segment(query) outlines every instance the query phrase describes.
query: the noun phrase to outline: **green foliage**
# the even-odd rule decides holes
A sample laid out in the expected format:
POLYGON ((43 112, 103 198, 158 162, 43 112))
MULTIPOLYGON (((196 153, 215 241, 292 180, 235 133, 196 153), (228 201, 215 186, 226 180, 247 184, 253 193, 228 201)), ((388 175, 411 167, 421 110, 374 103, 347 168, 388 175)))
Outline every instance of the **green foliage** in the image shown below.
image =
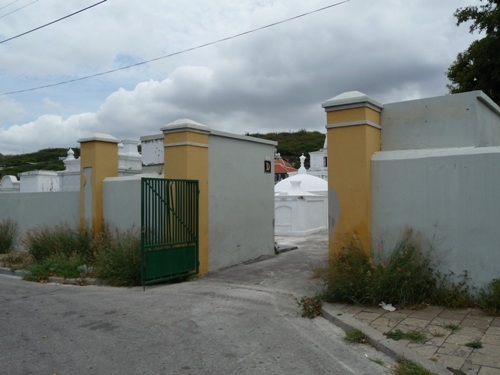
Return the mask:
POLYGON ((297 304, 302 311, 302 317, 306 317, 312 319, 318 316, 321 316, 321 309, 323 301, 322 301, 321 297, 317 296, 309 297, 305 296, 299 299, 296 299, 297 304))
POLYGON ((425 303, 433 303, 448 307, 469 307, 474 305, 475 301, 468 283, 467 272, 457 277, 451 272, 444 276, 434 269, 432 246, 421 238, 419 234, 408 228, 403 234, 393 250, 387 257, 383 258, 377 263, 373 262, 368 254, 364 251, 356 234, 347 236, 344 244, 339 252, 329 265, 325 281, 326 285, 324 297, 327 302, 342 302, 378 305, 381 301, 402 307, 419 305, 425 303))
POLYGON ((367 337, 365 333, 358 329, 352 329, 348 331, 347 331, 343 341, 345 341, 349 343, 366 343, 367 341, 367 337))
POLYGON ((401 358, 396 366, 394 370, 394 374, 397 375, 434 375, 433 373, 416 364, 415 363, 404 358, 401 358))
POLYGON ((69 257, 66 253, 62 252, 60 253, 52 254, 40 262, 32 264, 27 270, 28 272, 22 277, 26 280, 31 281, 42 282, 47 281, 50 276, 59 276, 65 278, 80 278, 87 275, 82 275, 80 268, 85 261, 76 253, 72 253, 69 257))
POLYGON ((482 344, 479 340, 475 340, 471 342, 465 344, 465 346, 475 349, 479 349, 484 347, 483 346, 482 344))
POLYGON ((449 323, 451 324, 444 324, 440 325, 441 327, 449 330, 453 332, 453 333, 458 331, 462 328, 457 324, 449 323))
POLYGON ((77 253, 84 263, 93 264, 95 259, 98 242, 94 240, 94 236, 87 230, 81 230, 77 228, 72 228, 67 225, 59 225, 53 228, 45 226, 27 232, 23 240, 24 245, 33 258, 36 263, 41 263, 54 255, 61 255, 69 257, 77 253))
POLYGON ((402 340, 407 340, 413 343, 424 343, 428 340, 427 339, 426 335, 420 332, 413 330, 407 331, 409 332, 404 332, 398 329, 394 330, 384 334, 389 338, 397 341, 402 340))
POLYGON ((360 303, 365 303, 372 302, 369 289, 373 278, 373 269, 369 257, 362 247, 359 236, 355 235, 345 237, 344 244, 341 250, 330 265, 327 275, 327 286, 325 295, 328 301, 337 302, 360 303))
MULTIPOLYGON (((280 153, 282 158, 298 168, 300 166, 299 157, 303 154, 307 157, 307 153, 321 149, 323 147, 325 139, 325 134, 315 131, 306 131, 304 128, 296 132, 286 132, 262 134, 258 133, 250 134, 245 135, 278 142, 277 148, 277 152, 280 153)), ((307 158, 306 163, 307 167, 310 160, 307 158)))
MULTIPOLYGON (((68 149, 64 148, 50 148, 46 149, 43 149, 33 153, 14 155, 3 155, 0 159, 0 179, 5 175, 12 175, 16 176, 20 173, 33 170, 64 170, 64 163, 59 158, 66 157, 68 149)), ((76 157, 78 157, 80 152, 79 148, 73 148, 76 157)))
POLYGON ((18 232, 17 223, 16 223, 9 219, 5 219, 0 222, 0 254, 4 254, 10 252, 13 248, 14 243, 18 232))
POLYGON ((28 268, 33 263, 33 259, 29 253, 16 251, 12 251, 1 256, 0 261, 0 266, 4 267, 8 267, 11 271, 20 270, 24 270, 28 268))
POLYGON ((441 305, 452 308, 466 308, 475 306, 475 302, 472 289, 468 284, 468 280, 469 280, 467 271, 457 276, 452 272, 444 275, 436 271, 436 276, 438 283, 433 300, 440 303, 441 305))
POLYGON ((75 229, 65 225, 60 225, 53 228, 43 227, 28 232, 24 240, 25 245, 34 262, 28 268, 28 272, 25 276, 26 280, 43 281, 52 276, 57 276, 65 278, 82 278, 94 276, 106 284, 117 286, 131 286, 140 284, 140 240, 138 235, 131 230, 123 233, 118 231, 113 234, 106 227, 100 235, 95 235, 86 230, 75 229))
POLYGON ((421 237, 412 230, 407 229, 390 254, 388 260, 376 265, 372 296, 372 303, 383 301, 389 303, 401 306, 424 303, 425 299, 432 295, 435 282, 434 270, 431 264, 430 250, 430 246, 425 245, 421 237))
POLYGON ((98 254, 95 269, 96 277, 107 285, 118 286, 131 286, 140 285, 141 279, 140 237, 132 230, 122 233, 117 232, 115 236, 107 240, 101 250, 98 254))
POLYGON ((467 50, 458 54, 457 58, 449 68, 447 74, 448 79, 452 82, 448 87, 451 93, 456 93, 474 90, 482 90, 492 98, 496 103, 500 103, 500 11, 497 0, 485 0, 483 5, 465 7, 457 9, 455 16, 457 20, 457 26, 463 23, 471 21, 470 32, 478 31, 485 33, 484 37, 471 43, 467 50))
POLYGON ((500 315, 500 279, 497 278, 492 280, 487 287, 480 290, 478 299, 480 307, 486 312, 493 315, 500 315))

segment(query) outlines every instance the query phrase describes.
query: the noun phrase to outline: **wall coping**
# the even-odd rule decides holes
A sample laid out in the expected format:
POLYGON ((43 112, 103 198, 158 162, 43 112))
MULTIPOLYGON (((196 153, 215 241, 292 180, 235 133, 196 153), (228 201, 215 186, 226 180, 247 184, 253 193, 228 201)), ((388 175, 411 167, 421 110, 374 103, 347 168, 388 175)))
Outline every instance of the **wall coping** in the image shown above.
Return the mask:
POLYGON ((358 91, 349 91, 338 95, 322 103, 322 107, 327 111, 334 111, 351 108, 363 107, 365 106, 375 110, 381 112, 383 108, 383 104, 363 93, 358 91))
POLYGON ((174 133, 178 132, 189 131, 203 133, 210 133, 210 128, 205 125, 190 119, 179 119, 172 122, 162 127, 161 129, 163 133, 174 133))
POLYGON ((240 135, 232 133, 225 132, 213 130, 211 132, 211 136, 215 136, 228 138, 240 140, 250 142, 259 143, 263 144, 277 146, 278 142, 270 140, 263 139, 244 135, 240 135))
POLYGON ((94 133, 88 137, 80 138, 77 142, 81 143, 97 141, 111 143, 116 143, 116 144, 120 143, 120 140, 108 134, 102 133, 94 133))

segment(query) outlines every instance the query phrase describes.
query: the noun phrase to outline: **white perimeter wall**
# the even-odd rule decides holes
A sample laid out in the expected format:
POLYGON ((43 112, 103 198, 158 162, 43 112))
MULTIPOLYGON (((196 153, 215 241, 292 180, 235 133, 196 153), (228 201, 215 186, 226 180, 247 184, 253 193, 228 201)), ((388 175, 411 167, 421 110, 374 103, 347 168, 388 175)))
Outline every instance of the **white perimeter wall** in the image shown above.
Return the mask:
MULTIPOLYGON (((137 229, 139 234, 141 222, 141 175, 126 177, 117 177, 105 178, 103 186, 103 210, 104 222, 114 228, 121 230, 137 229)), ((152 176, 143 176, 147 178, 152 176)))
POLYGON ((274 167, 273 163, 275 147, 274 143, 253 138, 212 131, 209 138, 209 271, 215 270, 261 256, 274 254, 274 167), (264 173, 264 162, 267 156, 271 162, 272 169, 270 173, 264 173))
POLYGON ((27 230, 42 226, 47 226, 51 227, 61 224, 66 224, 73 228, 79 226, 79 192, 45 192, 43 193, 0 193, 0 221, 4 219, 9 219, 17 223, 20 237, 22 237, 27 230))
POLYGON ((374 154, 372 161, 373 175, 372 195, 373 209, 373 238, 375 246, 382 239, 385 249, 392 249, 406 226, 422 232, 427 238, 431 239, 443 262, 437 266, 444 272, 452 271, 457 274, 467 269, 473 285, 483 286, 494 278, 500 278, 500 147, 486 147, 484 148, 468 148, 382 152, 374 154))

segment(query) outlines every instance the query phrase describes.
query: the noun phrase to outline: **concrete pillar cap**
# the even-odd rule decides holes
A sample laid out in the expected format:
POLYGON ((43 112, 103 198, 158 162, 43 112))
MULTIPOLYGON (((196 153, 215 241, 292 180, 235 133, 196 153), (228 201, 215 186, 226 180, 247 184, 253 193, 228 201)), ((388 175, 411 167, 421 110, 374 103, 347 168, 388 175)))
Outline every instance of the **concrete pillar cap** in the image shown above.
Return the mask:
POLYGON ((77 141, 80 143, 98 141, 118 144, 120 141, 116 138, 108 134, 102 133, 93 133, 93 134, 87 137, 82 138, 77 141))
POLYGON ((177 131, 181 129, 201 131, 204 132, 209 132, 210 128, 209 127, 205 125, 190 119, 178 119, 162 127, 161 130, 164 132, 177 131))
POLYGON ((365 105, 371 106, 382 111, 383 105, 379 102, 365 94, 361 92, 357 91, 349 91, 338 95, 322 103, 322 107, 326 109, 334 107, 358 106, 365 105))

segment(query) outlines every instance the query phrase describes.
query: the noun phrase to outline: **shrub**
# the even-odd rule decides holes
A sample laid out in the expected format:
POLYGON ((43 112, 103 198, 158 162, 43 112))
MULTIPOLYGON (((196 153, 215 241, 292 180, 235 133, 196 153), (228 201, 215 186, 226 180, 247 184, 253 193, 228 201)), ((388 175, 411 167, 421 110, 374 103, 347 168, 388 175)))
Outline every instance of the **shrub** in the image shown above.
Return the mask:
POLYGON ((371 300, 369 289, 372 280, 373 270, 369 257, 363 249, 358 236, 355 234, 350 236, 346 236, 344 245, 330 265, 326 282, 327 286, 325 296, 328 301, 337 302, 360 303, 365 303, 371 300))
POLYGON ((358 329, 353 329, 346 331, 346 334, 343 340, 349 343, 366 343, 367 341, 367 337, 365 333, 358 329))
POLYGON ((381 301, 394 304, 401 306, 418 304, 422 303, 431 296, 436 284, 435 272, 431 264, 431 248, 426 246, 422 238, 411 229, 406 229, 402 237, 397 243, 394 249, 387 260, 382 262, 376 266, 372 296, 372 303, 378 303, 381 301))
POLYGON ((95 259, 97 243, 89 230, 82 230, 78 228, 71 228, 66 225, 59 225, 53 228, 45 226, 29 231, 26 235, 23 241, 28 251, 37 263, 41 263, 55 255, 71 257, 76 254, 81 259, 83 263, 93 263, 95 259))
POLYGON ((318 296, 310 297, 305 296, 299 299, 295 299, 298 305, 302 310, 302 317, 306 317, 312 319, 318 316, 321 316, 322 299, 318 296))
POLYGON ((433 373, 425 369, 421 366, 415 363, 404 358, 400 358, 402 359, 399 359, 397 365, 395 366, 394 373, 397 375, 433 375, 433 373))
POLYGON ((50 276, 60 276, 64 278, 79 278, 83 276, 79 269, 84 262, 83 259, 75 253, 70 256, 62 253, 58 254, 54 254, 47 258, 46 258, 41 262, 33 264, 29 266, 24 276, 24 279, 30 281, 35 281, 40 282, 47 281, 50 276))
POLYGON ((140 285, 141 277, 140 238, 132 229, 124 233, 117 232, 115 237, 110 236, 104 243, 97 255, 95 270, 95 276, 101 281, 106 284, 114 286, 131 286, 140 285))
POLYGON ((433 302, 440 305, 452 308, 466 308, 476 306, 471 288, 468 284, 468 280, 469 280, 467 271, 465 271, 461 274, 457 276, 451 271, 448 274, 444 275, 436 271, 437 285, 432 301, 433 302))
POLYGON ((0 254, 4 254, 10 252, 13 248, 14 242, 16 238, 17 234, 17 223, 16 223, 9 219, 5 219, 0 222, 0 254))
POLYGON ((2 266, 8 267, 11 271, 27 269, 33 262, 33 259, 29 253, 16 251, 11 251, 3 256, 1 260, 2 266))
MULTIPOLYGON (((469 307, 474 305, 474 298, 468 285, 467 273, 456 276, 451 272, 444 276, 434 269, 433 249, 431 245, 411 229, 406 229, 393 250, 387 257, 381 257, 377 263, 372 262, 370 256, 364 251, 356 234, 346 237, 345 244, 330 264, 326 273, 326 286, 324 296, 326 301, 331 302, 366 303, 378 305, 381 301, 402 307, 419 305, 425 303, 434 303, 447 307, 469 307)), ((500 300, 500 282, 499 281, 496 301, 500 300)), ((492 300, 484 297, 485 301, 492 300)))
POLYGON ((490 314, 496 315, 500 315, 500 279, 498 278, 491 281, 486 288, 481 288, 478 298, 478 302, 480 307, 486 312, 490 314))

